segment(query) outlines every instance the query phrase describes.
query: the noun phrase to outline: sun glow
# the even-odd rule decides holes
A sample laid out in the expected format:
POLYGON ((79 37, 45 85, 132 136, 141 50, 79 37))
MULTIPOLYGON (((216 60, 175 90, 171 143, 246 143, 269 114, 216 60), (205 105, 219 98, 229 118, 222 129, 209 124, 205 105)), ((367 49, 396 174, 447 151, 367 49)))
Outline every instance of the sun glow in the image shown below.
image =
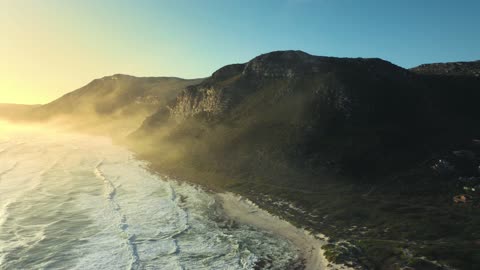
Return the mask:
MULTIPOLYGON (((2 132, 6 130, 8 129, 11 129, 14 125, 9 122, 0 120, 0 132, 4 133, 2 132)), ((3 137, 0 137, 0 138, 1 139, 3 137)), ((1 136, 1 133, 0 134, 1 136)))
POLYGON ((52 134, 56 134, 60 132, 64 132, 61 126, 55 125, 55 123, 44 123, 22 122, 19 123, 15 122, 11 122, 3 120, 0 120, 0 141, 4 139, 8 139, 10 137, 5 137, 7 133, 18 132, 36 132, 40 131, 45 132, 51 132, 52 134))
POLYGON ((4 137, 8 130, 9 132, 14 131, 18 131, 22 130, 26 131, 40 128, 37 126, 39 125, 28 125, 12 123, 7 121, 0 120, 0 140, 6 139, 4 137))

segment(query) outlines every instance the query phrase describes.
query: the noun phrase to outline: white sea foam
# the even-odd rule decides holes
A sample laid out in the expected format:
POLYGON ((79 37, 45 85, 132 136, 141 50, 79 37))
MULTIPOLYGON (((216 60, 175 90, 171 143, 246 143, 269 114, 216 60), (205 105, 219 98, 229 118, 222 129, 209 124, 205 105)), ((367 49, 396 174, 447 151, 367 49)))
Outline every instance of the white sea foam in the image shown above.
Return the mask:
POLYGON ((112 145, 109 139, 82 135, 21 129, 10 131, 3 129, 0 144, 4 152, 0 153, 0 269, 26 269, 35 268, 70 269, 252 269, 259 259, 273 260, 271 269, 284 269, 288 262, 297 259, 297 252, 290 242, 275 237, 271 234, 245 225, 234 225, 224 218, 213 196, 200 188, 155 175, 148 171, 144 162, 135 159, 128 150, 112 145))

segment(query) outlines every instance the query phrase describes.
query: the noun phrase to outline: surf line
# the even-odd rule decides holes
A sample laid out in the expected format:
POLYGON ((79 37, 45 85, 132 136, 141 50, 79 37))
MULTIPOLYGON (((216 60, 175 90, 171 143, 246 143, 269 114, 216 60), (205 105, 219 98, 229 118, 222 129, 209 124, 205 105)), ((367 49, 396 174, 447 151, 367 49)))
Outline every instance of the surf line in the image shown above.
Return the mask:
POLYGON ((131 255, 131 261, 129 269, 135 270, 140 268, 140 259, 138 254, 137 247, 135 241, 136 235, 129 232, 128 228, 127 217, 122 213, 120 205, 116 201, 116 188, 114 184, 110 179, 106 177, 101 168, 104 164, 104 159, 100 160, 94 168, 94 173, 97 178, 103 182, 104 195, 108 203, 109 208, 115 213, 118 218, 118 228, 125 241, 126 246, 128 250, 131 255))

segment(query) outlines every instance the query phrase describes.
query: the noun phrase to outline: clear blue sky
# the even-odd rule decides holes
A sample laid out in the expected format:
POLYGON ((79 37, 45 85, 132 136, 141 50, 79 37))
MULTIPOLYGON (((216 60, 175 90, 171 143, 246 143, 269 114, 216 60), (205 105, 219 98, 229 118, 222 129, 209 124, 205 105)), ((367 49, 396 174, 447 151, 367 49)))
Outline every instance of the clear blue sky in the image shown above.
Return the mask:
MULTIPOLYGON (((190 59, 203 62, 207 68, 212 63, 218 66, 232 62, 245 61, 261 53, 282 49, 299 49, 316 55, 378 57, 389 60, 403 67, 409 67, 428 62, 468 60, 480 59, 480 1, 476 0, 398 0, 394 1, 382 0, 254 0, 232 1, 227 0, 207 1, 161 1, 115 1, 98 1, 98 17, 109 17, 120 24, 127 31, 126 35, 139 42, 154 43, 171 43, 175 48, 169 48, 169 54, 175 55, 187 64, 190 59), (110 12, 118 12, 116 16, 110 16, 110 12)), ((86 5, 83 1, 78 1, 84 6, 83 11, 91 13, 95 5, 86 5)), ((208 75, 199 65, 198 75, 208 75)), ((160 53, 153 50, 151 54, 160 53)))
POLYGON ((244 62, 259 54, 275 50, 294 49, 302 50, 312 54, 345 57, 379 57, 404 67, 412 67, 422 63, 480 59, 480 0, 391 0, 237 0, 188 0, 80 0, 76 1, 66 0, 0 0, 0 33, 8 45, 0 45, 0 57, 10 59, 0 66, 0 76, 10 78, 9 82, 2 85, 0 77, 0 88, 15 87, 20 91, 34 91, 45 94, 42 102, 79 87, 94 78, 117 73, 150 76, 206 77, 225 64, 244 62), (31 83, 27 85, 24 77, 31 78, 31 83), (32 63, 44 63, 28 67, 32 63))

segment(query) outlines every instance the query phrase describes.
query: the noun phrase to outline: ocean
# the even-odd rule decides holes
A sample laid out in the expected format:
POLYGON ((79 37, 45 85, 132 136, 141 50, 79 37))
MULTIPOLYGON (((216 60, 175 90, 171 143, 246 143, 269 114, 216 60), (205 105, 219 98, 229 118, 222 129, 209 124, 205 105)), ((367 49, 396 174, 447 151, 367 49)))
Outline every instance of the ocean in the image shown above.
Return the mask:
POLYGON ((215 196, 199 187, 155 174, 148 170, 145 162, 137 159, 126 149, 113 144, 109 138, 62 132, 53 129, 16 127, 0 123, 0 269, 287 269, 299 259, 299 252, 292 243, 273 234, 250 226, 236 223, 225 216, 215 196))

